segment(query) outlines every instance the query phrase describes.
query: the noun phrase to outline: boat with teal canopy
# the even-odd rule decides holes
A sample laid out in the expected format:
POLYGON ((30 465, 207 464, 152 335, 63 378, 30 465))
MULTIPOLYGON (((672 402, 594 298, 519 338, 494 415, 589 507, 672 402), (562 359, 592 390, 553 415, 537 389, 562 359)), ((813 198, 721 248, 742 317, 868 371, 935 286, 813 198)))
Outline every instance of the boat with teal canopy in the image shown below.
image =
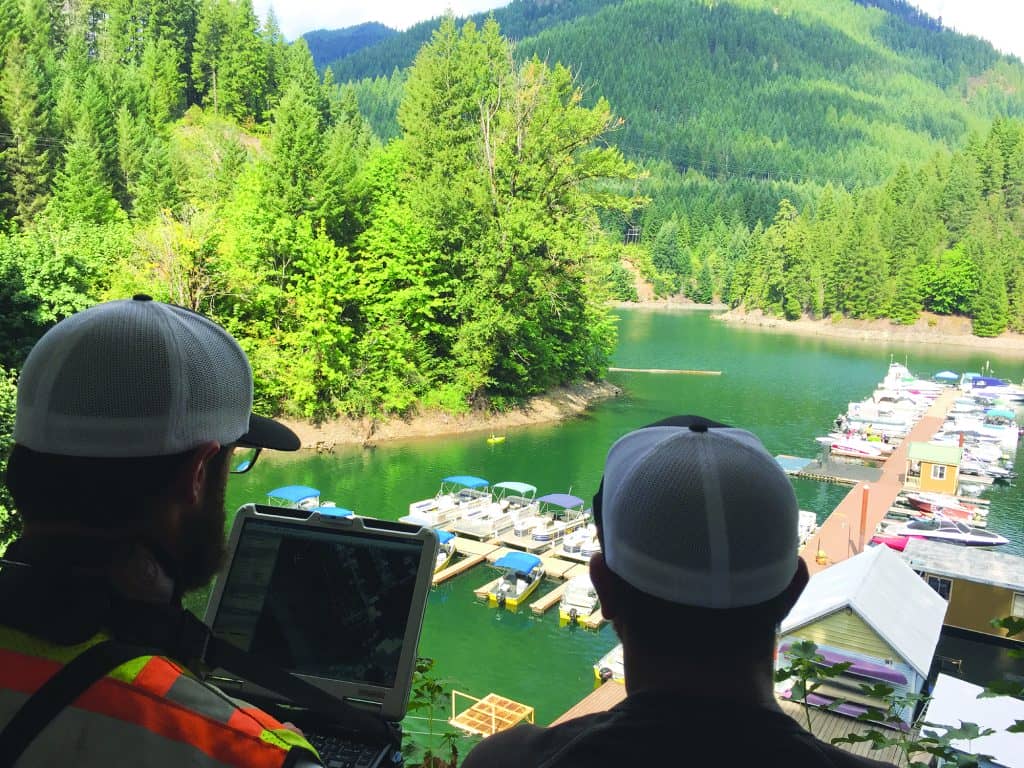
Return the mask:
POLYGON ((491 488, 493 499, 486 507, 462 517, 452 525, 452 530, 461 535, 480 540, 485 540, 502 534, 510 529, 522 518, 537 515, 539 511, 539 504, 535 497, 537 490, 536 486, 524 482, 505 481, 494 484, 491 488))
POLYGON ((330 506, 320 504, 320 491, 312 487, 300 485, 290 485, 277 488, 267 492, 267 497, 273 502, 284 502, 284 506, 306 509, 313 509, 320 506, 330 506))
POLYGON ((458 519, 481 511, 492 502, 492 495, 488 489, 489 481, 483 478, 466 474, 448 476, 442 479, 439 491, 433 497, 410 503, 408 514, 400 518, 401 522, 430 527, 448 526, 458 519))

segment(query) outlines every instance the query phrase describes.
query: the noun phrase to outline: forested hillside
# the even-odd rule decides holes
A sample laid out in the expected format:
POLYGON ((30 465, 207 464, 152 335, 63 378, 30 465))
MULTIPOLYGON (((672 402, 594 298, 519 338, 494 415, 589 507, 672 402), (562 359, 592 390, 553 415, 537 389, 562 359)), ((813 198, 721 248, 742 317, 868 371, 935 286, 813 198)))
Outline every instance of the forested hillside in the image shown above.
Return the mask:
MULTIPOLYGON (((607 139, 649 170, 649 178, 637 188, 651 203, 622 220, 604 220, 631 242, 624 253, 664 295, 680 292, 698 301, 718 299, 783 315, 886 317, 912 323, 921 310, 971 315, 977 334, 1024 329, 1022 266, 1024 223, 1017 192, 1020 169, 1020 117, 1024 115, 1024 66, 983 41, 953 33, 902 0, 723 0, 635 0, 631 2, 539 3, 521 0, 494 13, 522 31, 515 55, 567 62, 580 74, 588 98, 607 97, 626 122, 607 139), (532 28, 523 21, 538 13, 532 28)), ((388 114, 402 94, 402 74, 390 72, 407 57, 419 31, 412 30, 333 66, 339 78, 377 74, 356 84, 359 102, 383 135, 390 131, 388 114)))
POLYGON ((339 30, 326 30, 322 29, 306 32, 302 36, 310 50, 316 67, 320 69, 367 47, 376 45, 399 33, 381 23, 370 22, 339 30))
POLYGON ((637 202, 594 184, 629 183, 639 172, 601 139, 619 124, 606 100, 584 102, 571 71, 533 59, 517 65, 496 23, 458 28, 451 18, 440 26, 405 76, 397 139, 384 146, 359 112, 353 91, 318 75, 305 41, 285 42, 272 17, 260 24, 249 0, 101 0, 87 4, 48 0, 0 0, 0 213, 0 365, 15 370, 34 339, 51 324, 92 302, 142 292, 207 313, 228 327, 248 350, 256 373, 258 408, 318 420, 341 414, 373 418, 429 405, 459 411, 477 404, 500 405, 555 385, 602 374, 615 336, 604 304, 614 250, 599 224, 599 215, 625 215, 637 202))

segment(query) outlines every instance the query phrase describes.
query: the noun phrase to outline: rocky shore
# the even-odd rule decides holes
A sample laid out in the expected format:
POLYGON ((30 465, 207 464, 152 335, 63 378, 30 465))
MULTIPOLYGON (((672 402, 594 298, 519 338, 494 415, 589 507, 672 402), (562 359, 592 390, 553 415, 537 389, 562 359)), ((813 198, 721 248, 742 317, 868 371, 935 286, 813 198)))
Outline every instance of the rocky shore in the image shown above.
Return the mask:
POLYGON ((886 319, 866 320, 842 319, 836 320, 803 318, 791 321, 767 315, 760 310, 749 311, 734 309, 714 317, 723 322, 776 332, 808 336, 817 336, 867 341, 875 341, 917 344, 964 346, 1014 357, 1024 357, 1024 334, 1008 332, 993 338, 983 338, 972 335, 969 318, 937 315, 924 312, 914 325, 900 325, 886 319))
POLYGON ((317 425, 307 422, 281 419, 299 435, 304 449, 331 452, 337 446, 356 445, 371 446, 385 441, 414 438, 428 438, 472 432, 500 435, 507 429, 529 425, 563 420, 578 415, 595 403, 620 395, 623 391, 609 381, 581 383, 556 389, 528 400, 524 405, 505 412, 473 412, 455 415, 437 412, 424 412, 409 417, 380 420, 341 418, 317 425))

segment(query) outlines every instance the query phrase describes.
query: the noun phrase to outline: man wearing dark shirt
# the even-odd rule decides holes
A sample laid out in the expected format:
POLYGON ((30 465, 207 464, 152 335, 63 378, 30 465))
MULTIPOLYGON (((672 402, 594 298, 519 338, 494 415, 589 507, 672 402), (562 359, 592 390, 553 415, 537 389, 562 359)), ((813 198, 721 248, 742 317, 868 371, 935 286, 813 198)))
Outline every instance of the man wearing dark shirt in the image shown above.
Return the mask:
POLYGON ((780 709, 773 695, 773 661, 777 627, 796 601, 808 581, 807 567, 797 555, 798 506, 789 480, 753 434, 698 417, 675 417, 633 432, 616 442, 608 452, 602 484, 594 499, 594 513, 603 550, 589 564, 603 611, 622 641, 627 698, 607 712, 580 717, 550 728, 522 725, 484 740, 467 757, 462 768, 684 765, 746 766, 751 765, 867 768, 886 764, 856 756, 817 740, 780 709))

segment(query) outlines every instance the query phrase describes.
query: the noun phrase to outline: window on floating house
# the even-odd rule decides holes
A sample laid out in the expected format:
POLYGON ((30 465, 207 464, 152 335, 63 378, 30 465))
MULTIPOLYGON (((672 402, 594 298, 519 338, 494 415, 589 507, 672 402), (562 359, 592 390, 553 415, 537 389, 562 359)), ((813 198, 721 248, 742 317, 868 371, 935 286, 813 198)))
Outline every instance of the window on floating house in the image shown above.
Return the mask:
POLYGON ((1012 602, 1011 615, 1018 618, 1024 618, 1024 594, 1020 593, 1014 593, 1012 602))
POLYGON ((946 476, 946 465, 932 465, 931 470, 931 478, 935 480, 944 480, 946 476))
POLYGON ((927 576, 926 578, 928 585, 940 595, 944 599, 948 601, 950 599, 951 589, 951 582, 949 579, 933 576, 927 576))

